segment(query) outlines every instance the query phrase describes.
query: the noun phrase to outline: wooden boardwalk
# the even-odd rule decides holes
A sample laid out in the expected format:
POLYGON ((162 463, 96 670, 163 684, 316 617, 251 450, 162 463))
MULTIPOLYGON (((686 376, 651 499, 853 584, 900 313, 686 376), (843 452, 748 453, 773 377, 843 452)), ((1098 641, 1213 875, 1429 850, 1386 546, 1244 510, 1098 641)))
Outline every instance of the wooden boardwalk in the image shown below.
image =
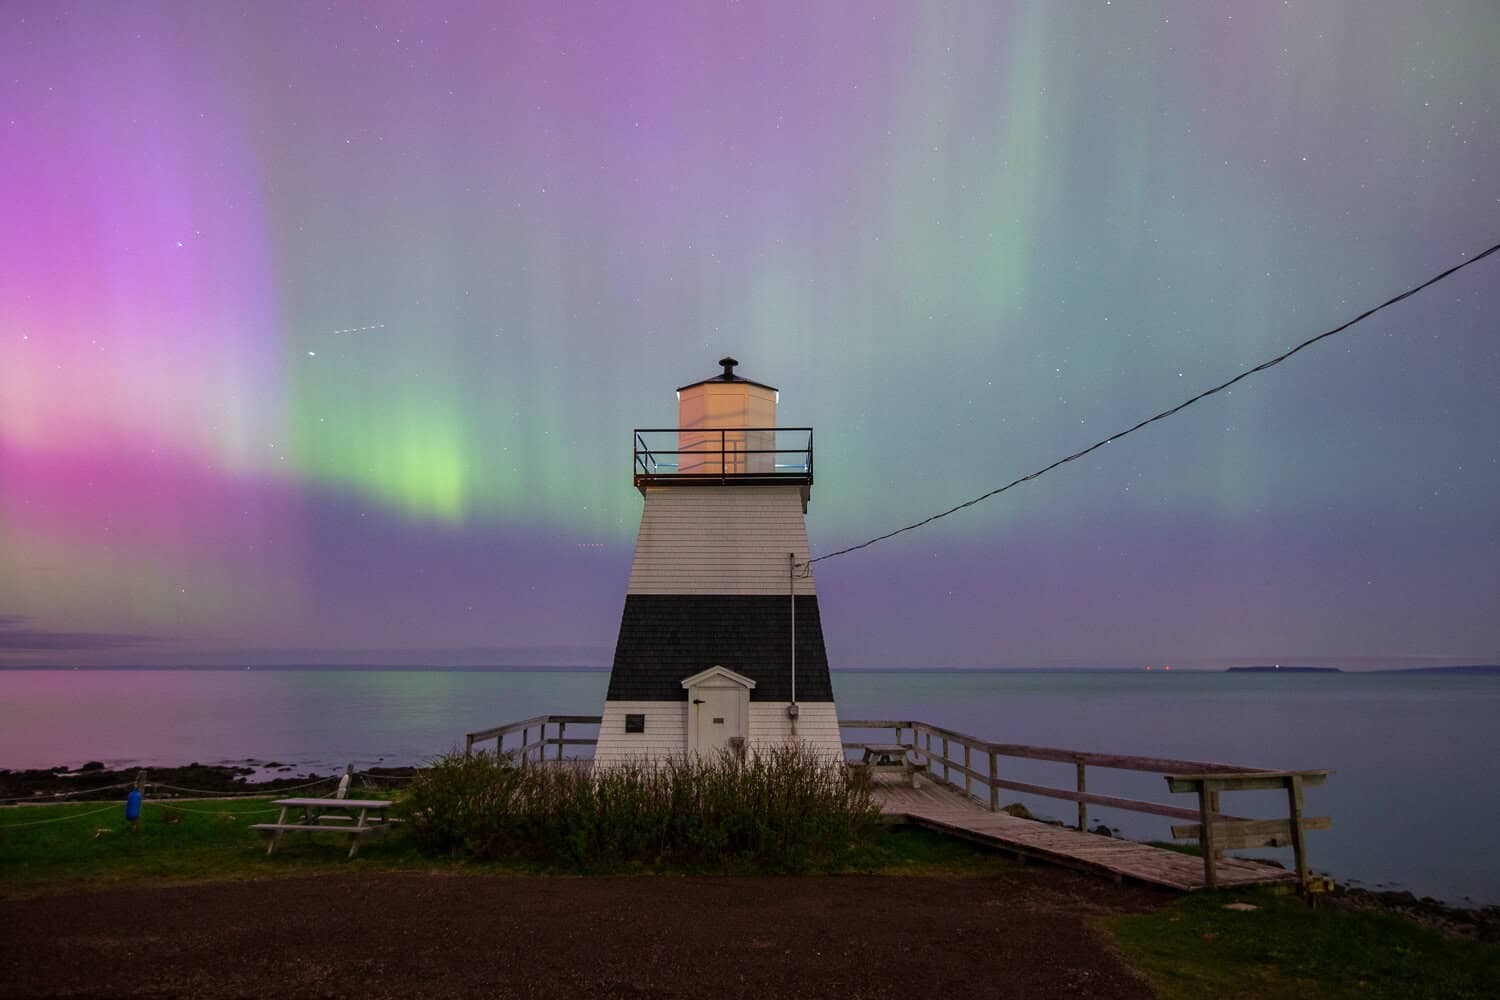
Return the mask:
MULTIPOLYGON (((1127 879, 1181 891, 1205 888, 1204 863, 1200 858, 1136 842, 1087 833, 990 811, 968 795, 921 775, 917 786, 877 780, 874 794, 883 814, 893 820, 902 818, 914 824, 996 847, 1017 855, 1121 879, 1127 879)), ((1297 873, 1271 865, 1242 859, 1225 858, 1216 864, 1219 887, 1297 883, 1297 873)))

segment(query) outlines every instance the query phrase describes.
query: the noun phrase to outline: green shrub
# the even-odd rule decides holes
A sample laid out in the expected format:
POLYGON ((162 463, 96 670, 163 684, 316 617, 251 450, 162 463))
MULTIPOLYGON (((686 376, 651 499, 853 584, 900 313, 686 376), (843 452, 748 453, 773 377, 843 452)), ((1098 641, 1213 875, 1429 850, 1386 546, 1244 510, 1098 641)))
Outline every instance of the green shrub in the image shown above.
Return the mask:
POLYGON ((800 746, 768 749, 743 760, 731 755, 632 764, 595 771, 588 762, 519 763, 510 755, 450 753, 414 778, 404 808, 411 830, 424 849, 484 860, 519 859, 578 870, 644 865, 655 867, 798 871, 843 860, 872 836, 879 818, 864 773, 834 766, 800 746))

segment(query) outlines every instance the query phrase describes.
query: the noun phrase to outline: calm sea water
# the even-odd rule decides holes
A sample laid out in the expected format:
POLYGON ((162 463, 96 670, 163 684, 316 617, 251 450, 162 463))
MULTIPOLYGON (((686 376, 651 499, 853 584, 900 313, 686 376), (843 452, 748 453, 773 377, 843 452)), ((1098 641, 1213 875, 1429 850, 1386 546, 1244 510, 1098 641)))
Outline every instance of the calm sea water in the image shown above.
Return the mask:
MULTIPOLYGON (((1125 672, 837 672, 833 675, 841 718, 916 718, 996 741, 1290 768, 1335 768, 1326 787, 1308 790, 1308 814, 1333 816, 1333 830, 1309 834, 1313 867, 1367 886, 1399 887, 1456 902, 1500 903, 1500 861, 1490 848, 1500 827, 1500 784, 1494 776, 1500 742, 1500 677, 1447 675, 1264 674, 1125 672)), ((374 670, 100 671, 0 671, 0 767, 27 768, 100 760, 112 765, 273 760, 325 774, 351 761, 360 766, 417 762, 462 744, 463 733, 543 713, 597 713, 602 703, 608 673, 593 671, 416 671, 374 670)), ((1160 776, 1093 770, 1089 790, 1191 805, 1185 796, 1170 796, 1160 776)), ((1167 838, 1169 821, 1092 807, 1091 814, 1131 837, 1167 838)), ((1070 787, 1071 766, 1003 760, 1002 771, 1022 780, 1070 787)), ((1281 816, 1285 798, 1247 792, 1226 798, 1225 809, 1241 815, 1281 816)), ((1007 795, 1043 815, 1072 819, 1071 803, 1007 795)))

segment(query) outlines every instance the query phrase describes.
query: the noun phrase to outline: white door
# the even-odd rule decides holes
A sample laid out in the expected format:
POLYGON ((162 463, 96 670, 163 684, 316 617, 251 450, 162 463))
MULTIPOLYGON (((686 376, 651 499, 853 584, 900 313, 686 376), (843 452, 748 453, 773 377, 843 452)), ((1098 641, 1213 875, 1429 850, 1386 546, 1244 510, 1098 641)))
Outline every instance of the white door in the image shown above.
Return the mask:
POLYGON ((746 701, 746 691, 738 685, 731 687, 698 687, 694 693, 694 701, 690 708, 698 714, 696 730, 697 734, 697 752, 715 757, 720 751, 728 748, 730 739, 742 735, 742 702, 746 701))

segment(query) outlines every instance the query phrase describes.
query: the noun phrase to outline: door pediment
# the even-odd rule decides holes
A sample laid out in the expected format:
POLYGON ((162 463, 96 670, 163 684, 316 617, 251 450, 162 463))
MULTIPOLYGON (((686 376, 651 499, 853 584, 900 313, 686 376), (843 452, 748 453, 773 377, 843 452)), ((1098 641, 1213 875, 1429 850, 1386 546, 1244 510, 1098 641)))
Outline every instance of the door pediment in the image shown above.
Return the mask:
POLYGON ((716 665, 693 675, 681 681, 681 686, 685 689, 711 684, 716 681, 721 682, 712 686, 726 686, 722 682, 728 682, 742 686, 747 690, 753 689, 756 685, 756 681, 719 665, 716 665))

